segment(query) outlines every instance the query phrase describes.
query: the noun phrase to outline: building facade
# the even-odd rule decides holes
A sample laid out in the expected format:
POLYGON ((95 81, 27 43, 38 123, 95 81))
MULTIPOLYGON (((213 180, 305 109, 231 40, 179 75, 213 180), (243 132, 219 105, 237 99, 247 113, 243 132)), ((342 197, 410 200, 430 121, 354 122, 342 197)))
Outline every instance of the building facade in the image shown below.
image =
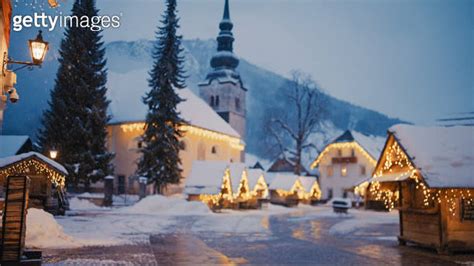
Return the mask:
POLYGON ((245 139, 246 133, 246 94, 247 90, 244 86, 240 76, 236 69, 239 64, 239 59, 233 54, 233 45, 234 39, 232 31, 233 27, 230 17, 229 2, 226 0, 224 11, 223 18, 219 25, 220 32, 217 38, 218 47, 217 52, 211 59, 210 63, 212 70, 203 82, 199 84, 200 94, 201 98, 205 101, 227 122, 245 139))
MULTIPOLYGON (((3 59, 7 58, 8 54, 9 43, 10 37, 10 24, 12 12, 12 8, 10 0, 0 0, 0 27, 1 31, 0 36, 0 55, 3 59)), ((3 125, 4 113, 6 107, 7 99, 4 89, 5 77, 5 73, 0 74, 0 133, 1 135, 3 125)), ((4 70, 2 65, 2 67, 2 73, 4 70)))
POLYGON ((347 131, 326 146, 311 165, 311 169, 318 168, 319 172, 319 181, 323 200, 328 200, 334 197, 350 198, 355 201, 358 197, 353 193, 354 187, 371 177, 371 176, 384 143, 384 138, 369 137, 356 132, 347 131))

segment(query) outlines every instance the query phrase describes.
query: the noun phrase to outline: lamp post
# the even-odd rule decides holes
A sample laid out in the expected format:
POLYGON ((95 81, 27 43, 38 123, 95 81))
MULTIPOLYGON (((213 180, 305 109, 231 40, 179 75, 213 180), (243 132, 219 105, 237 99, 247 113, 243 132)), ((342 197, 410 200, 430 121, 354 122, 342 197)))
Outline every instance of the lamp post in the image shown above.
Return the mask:
POLYGON ((18 61, 8 58, 6 52, 4 53, 3 66, 3 72, 5 75, 6 65, 17 64, 27 66, 41 66, 43 62, 47 52, 49 48, 49 43, 43 40, 42 31, 40 30, 37 35, 36 39, 30 40, 29 41, 30 54, 33 62, 18 61))

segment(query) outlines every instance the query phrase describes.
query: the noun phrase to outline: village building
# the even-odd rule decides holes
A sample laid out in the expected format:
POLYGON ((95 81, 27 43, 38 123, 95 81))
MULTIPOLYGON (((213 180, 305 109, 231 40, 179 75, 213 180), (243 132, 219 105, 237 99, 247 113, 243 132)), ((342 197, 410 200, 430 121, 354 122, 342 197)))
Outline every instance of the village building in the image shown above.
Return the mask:
MULTIPOLYGON (((0 0, 0 28, 1 32, 0 37, 0 55, 4 58, 8 56, 8 51, 10 43, 10 38, 12 9, 11 0, 0 0)), ((0 76, 0 134, 2 133, 2 129, 4 117, 4 113, 7 103, 7 98, 5 88, 5 82, 10 79, 11 75, 4 75, 7 73, 3 73, 0 76)))
POLYGON ((17 135, 0 135, 0 158, 5 157, 17 155, 28 152, 33 151, 33 144, 29 136, 17 135))
MULTIPOLYGON (((354 188, 370 178, 374 169, 384 143, 384 139, 379 137, 367 136, 354 131, 348 130, 328 144, 317 157, 311 165, 311 169, 319 169, 319 183, 321 190, 323 200, 328 200, 334 197, 343 198, 349 198, 354 201, 363 201, 354 192, 354 188)), ((365 190, 365 187, 360 189, 365 190)))
POLYGON ((43 209, 54 214, 63 214, 68 207, 68 203, 65 194, 65 183, 68 172, 63 166, 41 154, 34 152, 30 152, 4 158, 0 158, 0 193, 3 199, 3 194, 5 181, 8 176, 28 176, 30 180, 28 208, 38 208, 43 209))
MULTIPOLYGON (((206 79, 206 85, 201 84, 199 89, 201 98, 187 88, 176 90, 178 94, 184 101, 179 104, 177 108, 181 116, 187 123, 180 128, 184 132, 181 142, 182 148, 180 155, 183 180, 179 186, 168 186, 165 193, 169 194, 182 192, 185 178, 189 176, 193 162, 197 160, 204 161, 243 162, 244 158, 245 112, 245 89, 236 69, 239 60, 232 54, 232 24, 229 18, 229 5, 226 1, 223 20, 220 25, 221 32, 218 38, 218 51, 211 61, 213 69, 206 79)), ((148 87, 147 83, 148 75, 147 69, 143 69, 122 74, 110 73, 108 86, 111 101, 110 108, 112 119, 108 127, 108 149, 116 155, 113 161, 115 169, 115 192, 119 194, 138 192, 138 179, 135 175, 141 145, 140 138, 144 131, 147 108, 141 101, 141 96, 145 94, 148 87), (139 88, 136 93, 130 91, 131 88, 139 88)))
POLYGON ((399 237, 400 245, 409 242, 435 248, 440 252, 446 252, 460 250, 474 250, 474 127, 419 127, 408 125, 396 125, 389 129, 387 141, 374 172, 374 177, 371 181, 368 194, 370 198, 383 201, 387 209, 392 209, 398 205, 400 220, 400 233, 399 237))
MULTIPOLYGON (((292 159, 287 155, 282 154, 274 161, 268 169, 267 172, 272 173, 278 173, 276 172, 283 173, 294 173, 295 169, 295 163, 293 159, 292 159)), ((302 166, 301 169, 301 175, 305 175, 309 174, 309 172, 306 168, 302 166)))
POLYGON ((184 193, 189 201, 201 201, 207 204, 211 209, 215 210, 224 208, 241 209, 253 209, 260 208, 262 201, 268 197, 268 188, 262 171, 253 169, 247 169, 243 163, 230 163, 215 161, 194 161, 190 175, 187 179, 184 191, 184 193))

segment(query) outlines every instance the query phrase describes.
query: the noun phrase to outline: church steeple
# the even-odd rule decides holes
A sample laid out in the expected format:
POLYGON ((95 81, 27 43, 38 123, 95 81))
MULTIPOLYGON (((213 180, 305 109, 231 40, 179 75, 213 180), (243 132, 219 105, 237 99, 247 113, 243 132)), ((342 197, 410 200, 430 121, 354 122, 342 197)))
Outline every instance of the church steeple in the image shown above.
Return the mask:
POLYGON ((211 60, 211 67, 215 69, 234 69, 239 65, 239 60, 232 54, 233 50, 233 45, 234 39, 232 31, 233 27, 233 24, 230 19, 229 1, 225 0, 224 12, 222 20, 219 25, 220 30, 219 34, 217 38, 218 45, 217 49, 218 53, 213 56, 211 60))
POLYGON ((199 84, 201 98, 205 100, 216 112, 236 130, 244 140, 246 135, 246 95, 247 89, 245 88, 240 75, 236 69, 239 64, 239 59, 233 54, 233 47, 234 37, 232 31, 234 25, 230 18, 230 13, 229 0, 225 0, 225 4, 222 19, 219 24, 219 33, 217 37, 217 51, 212 57, 210 61, 212 69, 207 75, 205 80, 199 84))

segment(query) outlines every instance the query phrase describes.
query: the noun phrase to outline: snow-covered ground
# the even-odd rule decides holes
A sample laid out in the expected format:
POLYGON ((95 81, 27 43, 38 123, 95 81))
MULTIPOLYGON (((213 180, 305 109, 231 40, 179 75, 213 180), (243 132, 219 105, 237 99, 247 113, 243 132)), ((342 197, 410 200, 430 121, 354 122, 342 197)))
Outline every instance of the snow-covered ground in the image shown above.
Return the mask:
POLYGON ((98 207, 87 201, 75 198, 71 200, 71 215, 62 217, 55 217, 41 210, 31 208, 28 213, 27 224, 27 238, 26 243, 27 247, 44 248, 74 248, 84 246, 106 246, 139 243, 147 242, 150 234, 171 233, 177 230, 186 230, 192 232, 210 232, 226 234, 240 234, 257 235, 261 237, 270 237, 269 218, 273 216, 287 215, 289 219, 301 219, 310 221, 325 218, 341 219, 330 228, 330 234, 350 234, 361 228, 368 227, 374 224, 398 224, 398 212, 385 213, 359 210, 350 210, 348 214, 335 214, 329 206, 313 206, 301 205, 296 208, 289 208, 273 205, 269 205, 261 210, 249 210, 245 211, 225 210, 220 213, 213 213, 202 202, 189 202, 180 196, 168 197, 157 195, 148 197, 132 206, 119 208, 106 208, 98 207), (186 221, 184 226, 179 227, 178 221, 186 221))

